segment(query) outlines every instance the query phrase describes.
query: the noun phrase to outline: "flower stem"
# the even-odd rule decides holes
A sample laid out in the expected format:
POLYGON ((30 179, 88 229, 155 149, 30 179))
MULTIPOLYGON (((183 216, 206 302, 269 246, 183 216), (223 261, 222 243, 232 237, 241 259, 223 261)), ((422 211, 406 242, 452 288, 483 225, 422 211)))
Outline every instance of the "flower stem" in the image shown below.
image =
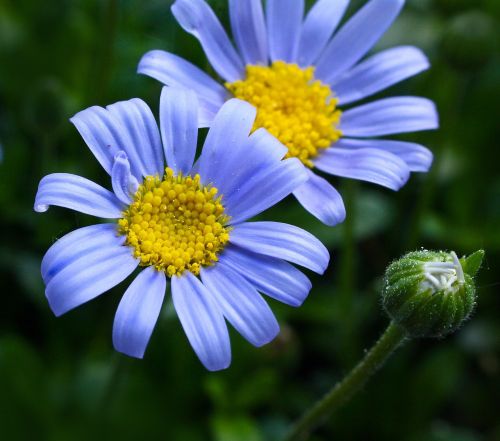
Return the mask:
POLYGON ((284 441, 295 441, 304 440, 308 438, 312 430, 320 424, 328 416, 352 397, 384 363, 393 352, 405 341, 406 337, 405 331, 397 325, 391 322, 385 332, 371 349, 359 363, 339 382, 335 385, 331 391, 327 393, 325 397, 315 404, 313 408, 306 412, 294 426, 284 441))

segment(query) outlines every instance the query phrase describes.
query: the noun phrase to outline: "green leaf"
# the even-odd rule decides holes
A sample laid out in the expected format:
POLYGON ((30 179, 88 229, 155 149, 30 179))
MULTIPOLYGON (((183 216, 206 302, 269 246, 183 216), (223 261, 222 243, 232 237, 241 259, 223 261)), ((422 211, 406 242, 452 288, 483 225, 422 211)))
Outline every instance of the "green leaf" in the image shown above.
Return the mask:
POLYGON ((262 441, 262 438, 256 424, 249 418, 242 416, 237 417, 231 416, 219 416, 214 419, 213 424, 214 438, 218 441, 262 441))
POLYGON ((485 254, 485 250, 478 250, 464 259, 461 259, 462 269, 463 267, 464 272, 468 274, 472 277, 474 277, 480 268, 485 254))

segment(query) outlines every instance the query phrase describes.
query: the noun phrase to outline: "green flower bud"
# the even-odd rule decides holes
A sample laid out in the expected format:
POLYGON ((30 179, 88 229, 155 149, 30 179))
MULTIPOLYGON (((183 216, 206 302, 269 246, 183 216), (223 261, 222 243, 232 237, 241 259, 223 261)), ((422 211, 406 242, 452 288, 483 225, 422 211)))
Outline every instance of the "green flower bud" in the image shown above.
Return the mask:
POLYGON ((480 266, 485 252, 481 250, 468 257, 459 260, 455 252, 446 252, 422 251, 412 252, 391 264, 386 271, 382 296, 382 305, 392 320, 399 325, 412 337, 442 337, 457 330, 473 311, 476 299, 476 293, 474 277, 480 266))

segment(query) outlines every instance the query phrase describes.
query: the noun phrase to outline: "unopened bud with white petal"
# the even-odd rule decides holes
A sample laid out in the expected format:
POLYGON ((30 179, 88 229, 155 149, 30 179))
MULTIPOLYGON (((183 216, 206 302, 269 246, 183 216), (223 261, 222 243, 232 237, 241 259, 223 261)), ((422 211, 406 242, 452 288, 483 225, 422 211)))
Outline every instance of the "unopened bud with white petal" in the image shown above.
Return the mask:
POLYGON ((485 252, 480 250, 466 258, 459 259, 455 252, 438 252, 425 250, 410 253, 390 265, 386 271, 382 299, 382 304, 391 319, 405 330, 410 337, 441 337, 457 330, 473 311, 476 300, 476 291, 474 277, 480 266, 485 252))

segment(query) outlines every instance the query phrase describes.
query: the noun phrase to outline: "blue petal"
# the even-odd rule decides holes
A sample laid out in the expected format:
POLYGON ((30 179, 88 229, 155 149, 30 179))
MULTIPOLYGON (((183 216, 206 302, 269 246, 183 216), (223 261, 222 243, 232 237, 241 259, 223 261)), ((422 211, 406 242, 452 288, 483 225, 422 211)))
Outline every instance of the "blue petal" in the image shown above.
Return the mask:
POLYGON ((354 150, 339 148, 335 146, 324 151, 314 162, 316 167, 325 172, 338 176, 372 182, 396 191, 406 184, 409 178, 410 171, 406 163, 401 159, 395 155, 386 151, 371 148, 367 148, 354 150))
POLYGON ((294 195, 304 208, 325 224, 329 226, 333 226, 343 222, 346 216, 346 210, 341 196, 336 189, 332 186, 324 179, 316 175, 308 169, 309 179, 294 191, 294 195))
POLYGON ((300 65, 305 67, 313 64, 317 60, 337 26, 342 18, 349 3, 349 0, 318 0, 312 7, 307 15, 303 24, 300 39, 298 60, 300 65))
POLYGON ((85 248, 85 252, 74 248, 74 255, 69 259, 69 263, 58 268, 58 272, 53 274, 46 287, 46 296, 55 315, 59 316, 72 309, 100 295, 118 284, 131 274, 138 265, 138 260, 134 259, 130 248, 117 243, 111 244, 103 242, 100 247, 89 249, 85 248))
POLYGON ((235 158, 241 157, 242 153, 241 150, 247 140, 255 119, 256 111, 254 107, 248 103, 237 99, 231 99, 225 103, 216 116, 207 135, 200 157, 197 163, 199 173, 204 183, 208 184, 213 183, 217 187, 225 182, 228 173, 232 173, 234 169, 232 165, 235 158))
POLYGON ((112 170, 111 175, 113 191, 119 200, 125 204, 130 204, 132 200, 131 196, 137 191, 139 185, 135 177, 131 173, 130 164, 127 156, 125 152, 121 151, 115 155, 115 161, 112 170))
POLYGON ((312 285, 308 278, 299 270, 287 262, 283 260, 255 253, 235 245, 229 245, 224 250, 219 257, 219 262, 231 267, 253 284, 261 292, 279 301, 291 306, 297 307, 301 305, 311 290, 312 285))
POLYGON ((50 205, 58 206, 67 208, 91 215, 104 218, 121 218, 124 206, 113 193, 107 190, 95 183, 85 178, 76 175, 64 173, 56 173, 45 176, 40 182, 35 200, 34 210, 38 212, 43 212, 47 211, 50 205))
POLYGON ((272 135, 264 128, 259 128, 252 133, 248 139, 245 149, 247 149, 249 154, 255 153, 262 161, 275 161, 283 159, 288 151, 288 150, 277 138, 272 135))
POLYGON ((181 277, 173 276, 171 282, 172 296, 175 309, 188 339, 192 347, 200 360, 208 370, 213 371, 224 369, 230 365, 231 359, 231 351, 228 330, 222 313, 213 296, 203 284, 191 272, 185 272, 181 277))
POLYGON ((114 157, 120 150, 125 151, 130 159, 132 172, 136 178, 156 173, 163 168, 163 161, 161 153, 161 145, 157 126, 150 110, 144 102, 138 99, 134 99, 129 101, 121 102, 108 106, 106 110, 95 105, 78 113, 70 120, 76 127, 87 144, 105 170, 110 174, 114 161, 114 157))
POLYGON ((138 68, 138 72, 156 79, 166 85, 180 88, 184 88, 192 90, 197 94, 199 103, 198 113, 199 127, 206 127, 211 123, 217 112, 229 96, 229 92, 218 83, 197 67, 189 62, 173 54, 164 51, 154 50, 145 54, 140 61, 138 68))
POLYGON ((118 121, 105 109, 97 106, 94 106, 81 111, 74 116, 70 120, 75 126, 86 143, 98 161, 106 171, 110 174, 114 161, 114 157, 118 151, 123 150, 124 143, 120 133, 120 129, 118 121))
POLYGON ((224 175, 219 171, 219 177, 217 180, 217 187, 224 198, 229 198, 234 192, 239 191, 240 186, 262 169, 270 165, 276 165, 286 154, 288 150, 286 147, 265 129, 259 128, 248 137, 244 141, 241 146, 234 148, 232 154, 228 154, 225 159, 224 175))
POLYGON ((346 111, 342 115, 340 127, 344 136, 353 137, 369 137, 434 129, 438 128, 439 124, 437 111, 434 103, 428 99, 417 97, 395 97, 383 99, 359 106, 346 111))
POLYGON ((126 238, 117 235, 117 231, 116 224, 99 224, 78 229, 67 234, 55 242, 46 253, 41 264, 41 273, 45 284, 49 283, 52 277, 74 261, 82 258, 87 254, 103 247, 118 246, 122 246, 126 238))
POLYGON ((325 82, 330 83, 357 63, 374 45, 390 26, 402 9, 405 0, 371 0, 346 23, 333 38, 317 62, 315 76, 325 82))
POLYGON ((318 239, 309 233, 297 227, 283 223, 273 222, 253 222, 237 225, 230 233, 230 242, 254 252, 281 259, 303 266, 317 273, 321 274, 326 270, 330 257, 328 251, 318 239))
POLYGON ((190 172, 193 164, 196 152, 198 131, 197 110, 198 107, 196 95, 193 91, 178 89, 164 87, 161 94, 160 103, 160 120, 161 132, 165 154, 169 167, 173 169, 176 174, 182 172, 184 175, 190 172))
POLYGON ((254 175, 245 180, 235 184, 235 190, 226 197, 223 201, 227 212, 231 218, 231 223, 233 225, 246 220, 262 212, 282 200, 307 181, 308 177, 306 169, 300 161, 296 158, 289 159, 264 166, 260 169, 255 170, 254 175))
POLYGON ((235 42, 243 57, 245 64, 267 64, 268 60, 267 33, 262 6, 261 0, 229 0, 229 8, 232 31, 235 42))
POLYGON ((244 65, 229 39, 220 22, 208 4, 203 0, 178 0, 171 6, 172 12, 180 25, 189 33, 195 36, 200 42, 209 61, 218 74, 227 81, 233 82, 244 77, 244 65))
POLYGON ((157 124, 151 110, 145 102, 136 98, 126 101, 118 102, 114 104, 107 106, 107 110, 116 118, 120 125, 118 129, 122 135, 123 143, 121 150, 125 151, 129 159, 133 173, 139 180, 142 177, 149 176, 157 174, 162 175, 164 166, 161 141, 157 124))
POLYGON ((121 300, 116 313, 113 326, 113 345, 116 350, 132 357, 143 358, 146 348, 151 336, 159 315, 165 294, 166 284, 166 279, 165 274, 150 266, 142 271, 131 284, 124 294, 121 300))
POLYGON ((332 88, 337 96, 341 105, 347 104, 364 98, 374 94, 417 74, 429 68, 429 63, 422 51, 417 48, 409 46, 402 46, 383 51, 371 57, 353 68, 332 84, 332 88))
POLYGON ((292 63, 296 62, 298 53, 300 34, 304 12, 304 0, 295 0, 291 3, 290 0, 267 0, 266 14, 269 43, 269 48, 271 60, 275 61, 279 60, 292 63))
POLYGON ((343 138, 334 146, 347 149, 359 149, 372 148, 387 151, 401 158, 408 166, 411 172, 427 172, 432 164, 433 160, 433 155, 431 151, 424 146, 414 143, 389 140, 374 140, 370 139, 364 140, 358 140, 346 138, 343 138))
POLYGON ((214 267, 202 269, 201 276, 203 283, 214 297, 222 312, 226 318, 245 339, 255 346, 260 347, 272 341, 279 332, 279 325, 269 306, 249 281, 230 268, 219 263, 214 267))

